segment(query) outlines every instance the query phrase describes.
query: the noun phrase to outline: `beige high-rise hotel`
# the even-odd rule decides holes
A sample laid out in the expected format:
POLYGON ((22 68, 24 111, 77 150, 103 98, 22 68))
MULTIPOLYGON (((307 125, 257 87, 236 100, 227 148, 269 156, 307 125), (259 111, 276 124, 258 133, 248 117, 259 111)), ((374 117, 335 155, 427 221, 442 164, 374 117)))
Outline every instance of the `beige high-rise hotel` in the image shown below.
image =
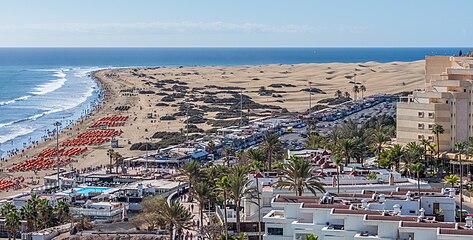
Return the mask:
POLYGON ((435 143, 437 142, 435 134, 432 133, 432 127, 436 124, 442 125, 445 131, 439 138, 441 151, 448 151, 453 149, 456 141, 468 141, 473 135, 472 127, 473 123, 473 108, 472 104, 473 98, 473 57, 437 56, 427 56, 425 67, 425 90, 419 91, 415 91, 406 98, 401 99, 401 102, 397 104, 397 142, 401 144, 406 144, 410 142, 417 142, 424 138, 435 143))

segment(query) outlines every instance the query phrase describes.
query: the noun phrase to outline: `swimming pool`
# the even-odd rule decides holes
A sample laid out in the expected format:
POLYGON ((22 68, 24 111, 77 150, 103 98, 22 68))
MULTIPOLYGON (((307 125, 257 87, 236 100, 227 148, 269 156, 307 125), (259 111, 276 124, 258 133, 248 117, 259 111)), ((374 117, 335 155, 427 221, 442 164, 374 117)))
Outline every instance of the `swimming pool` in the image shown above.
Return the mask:
MULTIPOLYGON (((89 195, 89 193, 94 192, 98 192, 102 193, 106 191, 111 189, 112 188, 104 187, 80 187, 78 188, 74 188, 74 192, 83 195, 89 195)), ((71 194, 73 192, 70 190, 65 193, 71 194)))

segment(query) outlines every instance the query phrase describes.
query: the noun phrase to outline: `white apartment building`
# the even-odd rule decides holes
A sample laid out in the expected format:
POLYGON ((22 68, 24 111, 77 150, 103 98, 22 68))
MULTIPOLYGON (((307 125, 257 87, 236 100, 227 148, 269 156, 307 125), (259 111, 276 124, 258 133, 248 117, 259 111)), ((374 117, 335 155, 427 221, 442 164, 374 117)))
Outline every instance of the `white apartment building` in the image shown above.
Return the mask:
POLYGON ((473 99, 473 57, 435 56, 427 56, 425 66, 425 89, 415 91, 397 105, 397 141, 402 144, 406 144, 410 142, 414 142, 424 139, 437 143, 436 135, 432 133, 432 129, 435 124, 439 124, 443 126, 445 132, 439 136, 440 151, 448 151, 453 149, 456 141, 468 141, 473 135, 473 119, 472 115, 473 109, 472 103, 473 99))
POLYGON ((393 240, 458 239, 473 239, 473 231, 470 227, 471 221, 467 224, 455 223, 455 212, 456 206, 454 194, 446 195, 437 190, 430 190, 422 191, 420 197, 413 192, 399 189, 397 192, 381 191, 373 193, 353 194, 327 194, 321 197, 305 196, 298 197, 292 196, 278 196, 272 200, 272 210, 264 216, 265 229, 264 240, 288 240, 305 239, 306 235, 315 234, 322 240, 374 239, 393 240), (438 222, 443 218, 444 222, 438 222))
POLYGON ((70 210, 72 215, 77 216, 88 216, 92 219, 103 219, 122 218, 126 218, 126 213, 128 209, 128 203, 112 202, 93 202, 89 201, 82 207, 71 207, 70 210))

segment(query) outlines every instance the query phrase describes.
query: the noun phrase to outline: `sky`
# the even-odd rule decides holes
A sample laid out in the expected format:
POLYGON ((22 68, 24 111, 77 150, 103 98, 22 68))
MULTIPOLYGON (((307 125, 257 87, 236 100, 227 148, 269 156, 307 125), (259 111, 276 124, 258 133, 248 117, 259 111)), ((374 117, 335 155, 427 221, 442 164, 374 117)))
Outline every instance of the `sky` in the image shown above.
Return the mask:
POLYGON ((0 0, 0 47, 467 47, 472 45, 473 29, 468 9, 473 9, 473 0, 459 0, 452 2, 444 0, 248 0, 110 0, 0 0))

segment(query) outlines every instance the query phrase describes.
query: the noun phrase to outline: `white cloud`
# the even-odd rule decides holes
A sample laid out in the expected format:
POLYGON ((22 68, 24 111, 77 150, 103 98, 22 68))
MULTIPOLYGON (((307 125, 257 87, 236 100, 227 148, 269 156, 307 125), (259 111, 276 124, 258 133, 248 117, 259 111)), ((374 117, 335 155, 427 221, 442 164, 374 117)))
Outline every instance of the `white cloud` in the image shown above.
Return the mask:
POLYGON ((216 32, 253 33, 294 33, 309 32, 313 30, 313 27, 306 25, 284 25, 280 26, 254 23, 234 23, 222 22, 216 21, 218 22, 155 22, 133 23, 72 23, 38 24, 8 25, 0 25, 0 30, 8 30, 12 31, 19 30, 40 30, 53 31, 90 33, 107 34, 112 34, 130 32, 210 32, 216 32))

